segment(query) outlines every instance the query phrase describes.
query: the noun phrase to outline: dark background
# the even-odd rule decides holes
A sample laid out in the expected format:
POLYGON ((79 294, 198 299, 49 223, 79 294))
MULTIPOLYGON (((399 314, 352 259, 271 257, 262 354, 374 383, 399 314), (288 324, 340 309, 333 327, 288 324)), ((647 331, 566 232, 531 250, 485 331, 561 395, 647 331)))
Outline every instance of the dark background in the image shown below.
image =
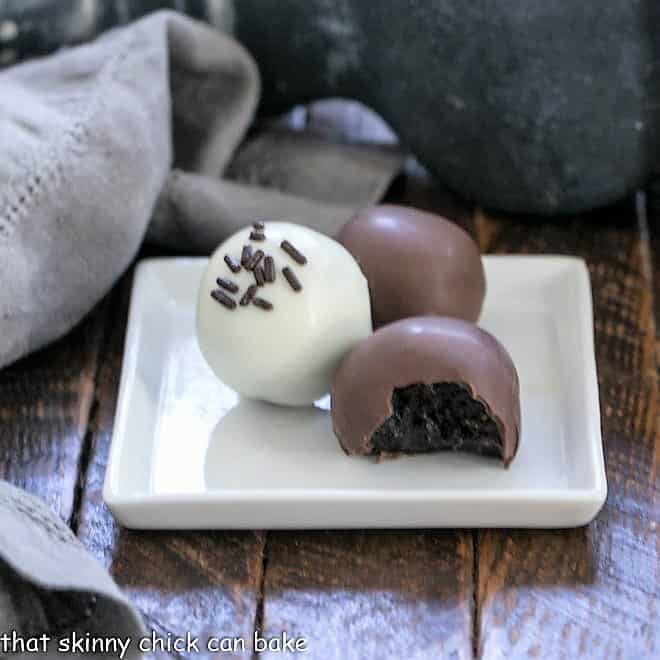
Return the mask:
POLYGON ((219 9, 223 3, 216 0, 0 0, 0 66, 6 66, 27 57, 51 52, 62 45, 69 45, 88 40, 101 32, 114 26, 128 23, 138 17, 158 9, 167 8, 183 12, 210 23, 216 23, 219 9))

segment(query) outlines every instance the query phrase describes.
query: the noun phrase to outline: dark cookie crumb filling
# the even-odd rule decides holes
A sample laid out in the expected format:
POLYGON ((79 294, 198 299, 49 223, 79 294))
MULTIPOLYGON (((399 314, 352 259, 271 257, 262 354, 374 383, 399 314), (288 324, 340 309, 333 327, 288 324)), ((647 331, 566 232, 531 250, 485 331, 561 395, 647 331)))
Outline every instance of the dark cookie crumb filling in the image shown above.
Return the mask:
POLYGON ((421 383, 395 389, 392 396, 393 412, 376 430, 371 438, 374 454, 387 453, 418 453, 444 450, 472 452, 479 455, 502 458, 503 440, 494 420, 483 403, 473 398, 468 387, 460 383, 442 382, 429 385, 421 383))

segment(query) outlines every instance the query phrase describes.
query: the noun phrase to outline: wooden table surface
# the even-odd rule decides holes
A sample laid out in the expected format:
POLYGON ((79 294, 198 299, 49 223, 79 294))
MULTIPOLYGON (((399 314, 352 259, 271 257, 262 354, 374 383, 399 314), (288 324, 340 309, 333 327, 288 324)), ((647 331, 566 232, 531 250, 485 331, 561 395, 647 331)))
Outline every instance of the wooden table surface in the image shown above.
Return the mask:
MULTIPOLYGON (((168 532, 131 532, 118 526, 102 502, 102 487, 113 422, 131 282, 130 272, 76 330, 60 342, 0 372, 0 477, 45 498, 126 591, 143 614, 147 627, 161 635, 230 636, 251 638, 255 629, 267 636, 286 632, 308 639, 308 657, 320 660, 478 658, 660 658, 659 501, 656 477, 660 444, 658 394, 660 275, 652 260, 660 261, 660 194, 638 197, 605 210, 575 218, 531 219, 475 214, 451 200, 422 170, 412 167, 391 186, 387 199, 449 214, 477 233, 484 253, 572 254, 586 259, 592 280, 597 360, 609 493, 604 509, 587 528, 555 531, 495 530, 168 532)), ((364 123, 336 121, 345 137, 364 137, 364 123)), ((327 117, 319 115, 319 130, 327 128, 327 117)), ((251 651, 221 657, 252 657, 251 651)), ((280 658, 281 654, 263 653, 259 657, 280 658)))

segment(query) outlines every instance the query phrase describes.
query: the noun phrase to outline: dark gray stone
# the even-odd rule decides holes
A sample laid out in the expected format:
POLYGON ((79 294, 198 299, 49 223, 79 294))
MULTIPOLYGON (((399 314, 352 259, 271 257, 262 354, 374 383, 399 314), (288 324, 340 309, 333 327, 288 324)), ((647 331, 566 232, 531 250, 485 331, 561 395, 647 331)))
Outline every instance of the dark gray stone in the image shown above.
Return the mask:
POLYGON ((340 96, 358 99, 382 115, 413 153, 453 190, 478 203, 506 211, 544 214, 574 212, 610 203, 644 183, 658 165, 660 121, 660 4, 655 0, 611 0, 593 3, 538 0, 378 0, 242 0, 236 3, 238 36, 256 57, 264 79, 263 111, 273 112, 320 97, 340 96))
MULTIPOLYGON (((263 112, 274 113, 313 99, 337 95, 357 99, 381 114, 415 155, 450 188, 476 203, 506 211, 549 214, 581 211, 615 201, 645 182, 660 169, 660 2, 656 0, 607 0, 603 2, 576 2, 572 0, 300 0, 234 0, 238 36, 258 60, 264 82, 263 112)), ((232 4, 215 0, 0 0, 0 67, 27 56, 50 51, 59 45, 75 43, 159 7, 175 7, 210 22, 232 4)))

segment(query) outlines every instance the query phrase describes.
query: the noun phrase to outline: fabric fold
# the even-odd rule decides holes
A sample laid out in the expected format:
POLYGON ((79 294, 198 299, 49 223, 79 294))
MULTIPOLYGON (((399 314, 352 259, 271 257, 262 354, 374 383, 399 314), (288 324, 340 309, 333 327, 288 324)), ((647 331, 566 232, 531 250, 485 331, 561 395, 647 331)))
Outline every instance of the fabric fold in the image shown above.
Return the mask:
POLYGON ((188 147, 176 157, 205 174, 220 173, 247 129, 258 100, 258 74, 251 57, 233 39, 175 13, 161 11, 125 28, 111 31, 94 42, 0 72, 0 143, 4 155, 0 167, 0 278, 5 284, 0 291, 0 367, 64 334, 96 304, 129 265, 141 243, 157 197, 166 181, 173 159, 172 132, 188 147), (170 68, 179 82, 173 94, 170 85, 170 68))
POLYGON ((24 641, 44 635, 49 637, 47 657, 55 657, 59 640, 74 634, 103 638, 117 637, 131 642, 126 658, 139 658, 138 641, 145 633, 140 617, 106 572, 89 554, 67 526, 38 499, 0 480, 0 633, 14 634, 24 641))
MULTIPOLYGON (((303 135, 267 133, 242 143, 257 107, 260 86, 257 68, 249 54, 229 36, 173 12, 158 12, 124 28, 111 31, 92 43, 0 71, 0 368, 59 338, 77 324, 111 288, 135 257, 148 229, 148 238, 179 252, 207 253, 234 230, 258 218, 301 222, 331 235, 360 207, 376 201, 402 166, 402 156, 396 149, 329 144, 303 135)), ((0 633, 11 630, 23 636, 46 634, 56 637, 74 632, 136 639, 143 632, 138 613, 60 519, 32 496, 0 481, 0 633)), ((138 657, 135 643, 126 657, 138 657)))
POLYGON ((329 143, 301 132, 280 130, 265 132, 246 142, 239 150, 225 173, 228 178, 220 179, 175 169, 170 175, 156 206, 146 239, 171 249, 206 254, 235 231, 257 219, 301 223, 333 237, 357 210, 381 199, 392 180, 403 166, 403 153, 397 148, 329 143))

